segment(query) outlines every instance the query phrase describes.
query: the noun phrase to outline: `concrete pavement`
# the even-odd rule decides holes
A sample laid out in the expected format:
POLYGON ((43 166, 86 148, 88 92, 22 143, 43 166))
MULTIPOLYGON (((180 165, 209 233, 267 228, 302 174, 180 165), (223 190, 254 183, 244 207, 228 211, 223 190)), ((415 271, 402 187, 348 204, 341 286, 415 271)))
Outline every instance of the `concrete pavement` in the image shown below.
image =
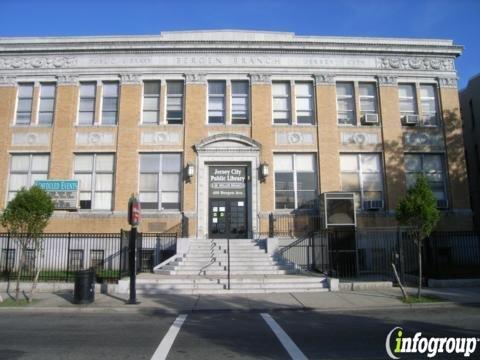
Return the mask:
MULTIPOLYGON (((38 293, 35 297, 38 301, 31 305, 20 307, 12 307, 0 306, 0 312, 11 311, 78 312, 123 312, 156 311, 174 314, 182 312, 211 311, 261 311, 294 310, 339 311, 348 311, 378 309, 393 309, 439 307, 448 307, 461 305, 480 306, 480 288, 424 289, 424 294, 431 295, 441 298, 443 302, 435 303, 408 305, 400 301, 401 294, 399 288, 385 288, 365 291, 313 292, 299 292, 268 294, 183 295, 143 295, 136 297, 141 304, 135 305, 126 305, 127 295, 96 293, 95 302, 88 305, 76 305, 72 303, 73 296, 72 291, 65 290, 52 293, 38 293)), ((408 292, 414 296, 416 289, 409 288, 408 292)), ((8 298, 8 294, 2 293, 4 299, 8 298)))

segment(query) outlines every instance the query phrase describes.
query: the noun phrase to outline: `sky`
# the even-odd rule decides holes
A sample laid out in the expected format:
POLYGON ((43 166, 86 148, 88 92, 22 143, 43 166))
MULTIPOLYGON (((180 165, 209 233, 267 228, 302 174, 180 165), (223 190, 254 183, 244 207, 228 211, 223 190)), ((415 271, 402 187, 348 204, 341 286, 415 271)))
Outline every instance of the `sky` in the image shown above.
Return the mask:
POLYGON ((158 34, 162 31, 224 29, 282 31, 305 35, 396 37, 453 39, 455 43, 465 47, 464 53, 456 62, 459 78, 459 89, 467 85, 469 79, 480 72, 480 0, 298 0, 20 0, 0 0, 0 37, 19 36, 57 36, 158 34))

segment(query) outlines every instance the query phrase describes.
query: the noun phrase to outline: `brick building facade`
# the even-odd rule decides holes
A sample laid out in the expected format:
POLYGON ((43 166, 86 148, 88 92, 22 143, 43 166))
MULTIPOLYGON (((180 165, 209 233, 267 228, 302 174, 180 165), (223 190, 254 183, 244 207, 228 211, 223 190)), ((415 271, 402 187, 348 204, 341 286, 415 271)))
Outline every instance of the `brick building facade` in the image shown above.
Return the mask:
POLYGON ((441 229, 468 230, 472 225, 454 61, 463 49, 449 40, 354 38, 299 36, 288 33, 234 31, 196 31, 192 32, 167 32, 157 36, 23 38, 0 38, 0 206, 4 207, 20 188, 41 179, 80 180, 78 210, 56 212, 47 230, 53 232, 113 232, 126 227, 127 202, 132 193, 139 194, 143 209, 142 231, 170 231, 179 225, 181 214, 188 219, 188 236, 202 238, 216 234, 249 237, 268 230, 268 215, 317 211, 320 193, 346 191, 356 193, 358 227, 386 227, 395 225, 394 209, 419 171, 427 174, 442 211, 441 229))

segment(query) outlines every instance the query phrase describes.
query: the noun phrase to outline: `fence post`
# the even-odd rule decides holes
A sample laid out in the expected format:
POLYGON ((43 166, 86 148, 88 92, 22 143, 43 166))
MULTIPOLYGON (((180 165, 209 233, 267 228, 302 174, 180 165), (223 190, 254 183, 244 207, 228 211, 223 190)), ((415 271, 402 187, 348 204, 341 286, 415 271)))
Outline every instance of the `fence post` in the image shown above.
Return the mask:
POLYGON ((71 238, 71 234, 69 231, 68 235, 67 250, 67 265, 66 278, 66 282, 70 281, 69 280, 70 261, 70 246, 71 238))
POLYGON ((123 235, 123 229, 120 229, 119 248, 119 258, 118 275, 118 279, 121 279, 122 275, 122 271, 123 251, 122 247, 123 235))
POLYGON ((7 279, 11 278, 10 277, 10 272, 8 264, 9 264, 9 260, 10 244, 10 232, 8 232, 7 235, 7 244, 6 251, 5 268, 5 272, 7 275, 7 279))
POLYGON ((316 262, 315 245, 315 235, 313 232, 310 236, 310 243, 312 251, 312 270, 315 270, 316 268, 316 262))
POLYGON ((274 237, 274 221, 275 221, 273 213, 270 213, 269 216, 269 237, 274 237))

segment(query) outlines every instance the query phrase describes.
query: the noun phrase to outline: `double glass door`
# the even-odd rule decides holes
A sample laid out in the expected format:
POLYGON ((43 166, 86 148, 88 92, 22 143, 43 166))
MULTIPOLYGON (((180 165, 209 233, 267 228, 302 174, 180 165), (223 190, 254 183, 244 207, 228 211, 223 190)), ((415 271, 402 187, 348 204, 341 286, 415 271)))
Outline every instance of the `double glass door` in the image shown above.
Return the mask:
POLYGON ((234 198, 232 199, 210 199, 209 210, 209 229, 210 237, 215 238, 247 238, 247 206, 244 198, 234 198))

